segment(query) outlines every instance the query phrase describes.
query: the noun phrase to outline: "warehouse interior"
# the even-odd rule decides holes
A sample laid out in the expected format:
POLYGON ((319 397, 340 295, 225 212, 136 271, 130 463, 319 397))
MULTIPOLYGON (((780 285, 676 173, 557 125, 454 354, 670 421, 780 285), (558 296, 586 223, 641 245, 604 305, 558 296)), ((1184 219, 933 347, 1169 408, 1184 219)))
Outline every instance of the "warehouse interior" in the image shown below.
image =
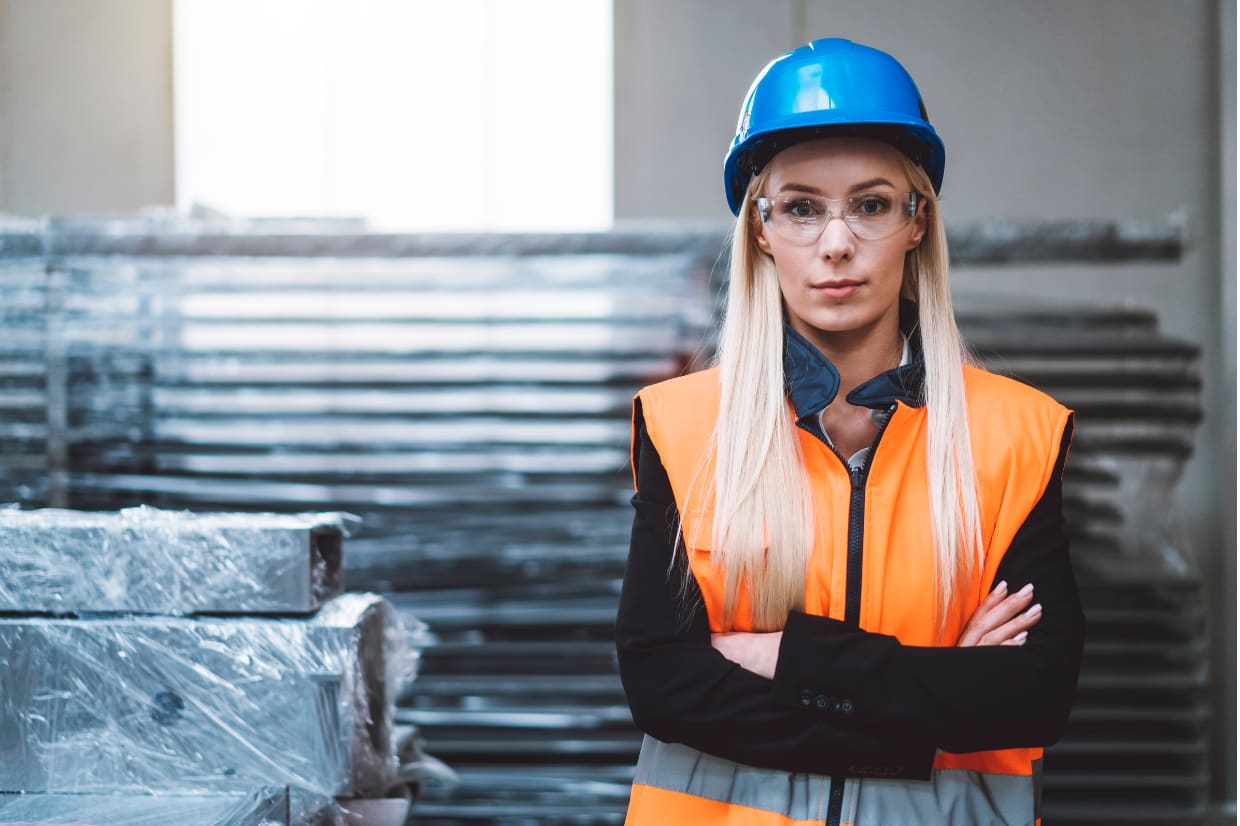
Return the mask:
MULTIPOLYGON (((0 501, 96 511, 147 504, 168 509, 358 513, 344 540, 343 590, 379 592, 421 625, 420 672, 397 701, 396 720, 422 731, 424 752, 449 768, 420 778, 410 823, 621 822, 637 737, 619 691, 607 640, 627 537, 627 398, 642 382, 680 372, 708 356, 728 217, 719 172, 744 89, 769 58, 819 36, 844 36, 896 54, 915 77, 948 153, 944 200, 962 328, 987 364, 1059 393, 1084 423, 1076 476, 1077 563, 1092 571, 1084 589, 1097 608, 1095 668, 1081 684, 1088 714, 1048 762, 1047 823, 1235 822, 1236 774, 1236 210, 1236 17, 1234 0, 944 0, 937 2, 806 0, 599 0, 572 12, 548 0, 474 0, 456 5, 448 27, 439 4, 231 4, 236 37, 189 38, 207 19, 201 0, 0 0, 0 254, 7 326, 37 342, 35 364, 16 343, 3 356, 6 463, 0 466, 0 501), (333 26, 383 45, 374 58, 440 41, 453 55, 440 72, 348 81, 384 90, 366 105, 402 111, 416 151, 364 134, 357 145, 398 161, 368 174, 381 187, 325 207, 322 191, 350 192, 342 179, 253 213, 210 195, 210 176, 191 179, 186 159, 210 155, 211 144, 188 143, 187 89, 206 88, 231 53, 257 55, 256 67, 313 67, 333 26), (504 62, 534 48, 546 73, 592 79, 571 97, 518 97, 504 62), (491 219, 433 224, 469 209, 451 200, 452 177, 505 182, 491 219), (470 132, 434 108, 441 90, 493 113, 470 132), (435 146, 474 146, 480 168, 436 170, 435 146), (368 196, 391 206, 386 222, 364 212, 368 196), (422 218, 398 211, 404 201, 438 205, 422 218), (569 142, 595 147, 585 160, 566 160, 569 142), (510 134, 538 138, 510 160, 510 134), (538 44, 511 36, 520 18, 538 44), (1138 695, 1145 718, 1123 716, 1138 695), (186 65, 189 43, 206 62, 186 65)), ((291 96, 270 106, 296 126, 326 115, 291 96)), ((299 155, 283 137, 249 176, 299 155)), ((267 191, 304 193, 292 161, 267 191)), ((344 71, 339 53, 321 70, 344 71)))

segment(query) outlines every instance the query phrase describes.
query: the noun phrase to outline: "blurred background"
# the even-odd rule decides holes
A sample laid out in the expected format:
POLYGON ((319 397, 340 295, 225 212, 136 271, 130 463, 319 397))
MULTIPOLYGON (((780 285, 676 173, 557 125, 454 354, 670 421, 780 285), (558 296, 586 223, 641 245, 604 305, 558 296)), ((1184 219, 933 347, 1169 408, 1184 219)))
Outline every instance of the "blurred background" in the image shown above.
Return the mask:
MULTIPOLYGON (((195 273, 283 267, 262 295, 179 294, 178 318, 198 321, 167 339, 201 351, 196 374, 179 355, 178 390, 146 389, 145 404, 93 415, 126 420, 121 435, 53 437, 58 415, 72 426, 74 387, 118 389, 120 363, 67 349, 60 388, 40 390, 36 406, 68 397, 68 412, 47 414, 46 465, 10 463, 11 500, 79 506, 244 506, 247 496, 210 492, 256 474, 283 484, 263 502, 302 507, 390 505, 356 541, 356 587, 418 592, 417 566, 455 571, 436 598, 411 596, 403 605, 445 631, 444 671, 468 676, 479 652, 466 643, 503 641, 506 598, 441 559, 455 541, 427 539, 458 530, 412 512, 458 502, 502 539, 466 559, 476 572, 503 556, 538 582, 591 575, 563 549, 589 533, 609 586, 561 607, 560 619, 531 620, 530 653, 564 646, 546 629, 596 610, 602 632, 580 638, 579 662, 607 663, 605 621, 623 552, 623 517, 602 532, 567 515, 559 549, 536 532, 518 549, 513 526, 480 490, 519 488, 577 509, 621 502, 621 489, 575 498, 595 477, 622 481, 628 387, 677 370, 707 352, 727 213, 720 169, 745 89, 770 58, 819 36, 844 36, 891 52, 911 71, 948 151, 942 205, 953 239, 954 287, 982 355, 1055 391, 1080 410, 1121 423, 1085 437, 1080 513, 1097 517, 1107 484, 1122 490, 1110 559, 1149 572, 1138 589, 1099 596, 1100 617, 1164 600, 1204 648, 1185 666, 1188 681, 1131 686, 1198 703, 1149 765, 1125 752, 1100 775, 1114 794, 1133 796, 1117 774, 1193 785, 1189 793, 1152 793, 1148 816, 1235 822, 1236 20, 1234 0, 873 0, 864 4, 823 0, 315 0, 0 0, 0 228, 10 232, 11 272, 68 272, 59 289, 100 296, 105 288, 75 282, 80 272, 106 272, 109 284, 168 283, 182 258, 195 273), (416 359, 430 348, 373 327, 375 320, 436 323, 442 341, 470 322, 481 293, 453 294, 445 282, 468 283, 494 297, 457 350, 461 373, 439 351, 424 358, 457 378, 363 379, 354 346, 322 355, 308 395, 279 409, 304 415, 363 411, 415 418, 436 405, 400 394, 462 390, 462 374, 512 387, 534 362, 512 342, 531 330, 546 378, 526 378, 523 389, 579 393, 529 401, 538 430, 524 443, 555 447, 558 422, 539 405, 582 410, 619 429, 577 438, 576 474, 542 480, 536 454, 487 465, 512 445, 499 440, 471 479, 442 481, 428 465, 399 472, 363 468, 326 480, 327 447, 316 466, 220 464, 228 449, 201 428, 244 428, 185 394, 211 380, 235 401, 260 396, 238 379, 256 351, 280 351, 285 377, 294 345, 262 337, 252 307, 297 283, 300 323, 316 307, 312 338, 374 333, 372 352, 416 359), (578 339, 553 323, 578 322, 588 315, 591 347, 623 365, 595 382, 607 391, 595 411, 580 395, 588 379, 565 379, 578 339), (353 286, 389 309, 324 310, 353 286), (633 343, 650 336, 678 353, 670 364, 633 343), (1137 462, 1158 480, 1142 491, 1124 462, 1137 462), (1044 367, 1078 344, 1072 369, 1044 367), (197 445, 190 459, 167 459, 171 445, 197 445), (580 308, 624 282, 605 308, 580 308), (518 281, 550 292, 510 296, 518 281), (314 394, 346 388, 354 402, 314 394), (1168 597, 1159 578, 1188 585, 1168 597), (220 326, 230 312, 250 326, 220 326), (421 484, 435 495, 400 497, 421 484), (177 432, 172 415, 196 422, 177 432)), ((632 742, 614 682, 571 695, 578 718, 521 718, 511 697, 491 709, 511 715, 493 730, 456 700, 471 690, 427 674, 427 697, 442 689, 442 704, 410 702, 410 720, 428 730, 428 750, 462 766, 481 765, 475 787, 513 785, 507 807, 535 782, 501 771, 483 741, 520 740, 549 764, 624 765, 632 742)), ((539 799, 571 820, 573 800, 606 800, 594 810, 622 811, 621 792, 592 791, 591 776, 625 788, 623 770, 544 771, 549 789, 539 799)), ((1119 809, 1066 776, 1062 821, 1102 822, 1119 809)), ((1110 656, 1167 632, 1139 623, 1119 632, 1110 656)), ((150 330, 170 328, 147 307, 127 310, 150 330)), ((288 436, 282 431, 245 442, 248 457, 288 436)), ((170 375, 157 359, 126 375, 170 375)), ((514 520, 528 504, 516 493, 505 500, 514 520)), ((457 823, 446 792, 435 815, 457 823)), ((467 419, 441 400, 436 415, 467 419)), ((426 436, 441 447, 462 435, 426 436)), ((548 606, 547 590, 522 596, 548 606)), ((1088 761, 1092 745, 1064 759, 1088 761)))

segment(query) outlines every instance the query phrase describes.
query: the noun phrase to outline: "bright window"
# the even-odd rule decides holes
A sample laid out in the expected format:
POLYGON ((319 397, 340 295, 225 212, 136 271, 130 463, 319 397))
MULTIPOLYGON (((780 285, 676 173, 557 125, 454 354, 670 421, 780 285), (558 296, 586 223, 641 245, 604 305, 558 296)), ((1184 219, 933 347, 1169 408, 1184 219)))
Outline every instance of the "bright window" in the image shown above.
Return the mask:
POLYGON ((385 230, 567 230, 607 228, 612 222, 612 0, 175 0, 174 13, 176 180, 178 206, 199 204, 237 216, 349 216, 366 218, 374 228, 385 230))

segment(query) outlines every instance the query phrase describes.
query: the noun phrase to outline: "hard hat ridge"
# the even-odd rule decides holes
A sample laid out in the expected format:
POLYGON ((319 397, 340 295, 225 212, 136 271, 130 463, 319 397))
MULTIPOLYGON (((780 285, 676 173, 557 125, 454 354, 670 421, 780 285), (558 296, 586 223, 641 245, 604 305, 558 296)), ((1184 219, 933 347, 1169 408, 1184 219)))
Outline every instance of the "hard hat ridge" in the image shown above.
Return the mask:
POLYGON ((738 213, 749 181, 778 152, 793 144, 819 137, 850 136, 871 138, 889 143, 926 170, 936 192, 941 188, 945 156, 943 143, 927 119, 925 105, 910 75, 890 54, 840 38, 827 38, 814 41, 773 59, 756 77, 741 107, 736 133, 724 162, 725 193, 733 213, 738 213))

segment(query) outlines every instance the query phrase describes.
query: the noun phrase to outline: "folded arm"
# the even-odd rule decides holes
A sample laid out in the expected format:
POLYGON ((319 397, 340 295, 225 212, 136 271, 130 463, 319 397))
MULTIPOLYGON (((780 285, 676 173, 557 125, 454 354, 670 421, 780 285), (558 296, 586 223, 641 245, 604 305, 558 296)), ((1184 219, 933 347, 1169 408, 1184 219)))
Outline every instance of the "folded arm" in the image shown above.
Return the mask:
POLYGON ((929 740, 917 736, 867 733, 847 724, 838 708, 819 710, 814 703, 781 704, 772 692, 772 682, 740 667, 712 648, 709 624, 698 587, 688 571, 683 552, 674 553, 679 520, 665 470, 645 432, 639 405, 635 412, 634 458, 638 491, 633 500, 636 512, 617 621, 617 651, 622 682, 637 726, 662 741, 683 743, 705 752, 748 765, 798 772, 927 779, 936 749, 929 740))
POLYGON ((1073 424, 1069 420, 1048 486, 1012 541, 995 575, 1014 591, 1029 583, 1041 608, 1041 620, 1028 630, 1024 645, 959 648, 904 646, 893 636, 868 632, 832 619, 793 612, 783 632, 774 675, 774 697, 789 707, 799 704, 806 690, 846 698, 853 709, 851 723, 875 735, 903 734, 930 740, 948 752, 1050 745, 1061 736, 1075 692, 1083 644, 1085 623, 1071 566, 1062 508, 1062 471, 1073 424))

